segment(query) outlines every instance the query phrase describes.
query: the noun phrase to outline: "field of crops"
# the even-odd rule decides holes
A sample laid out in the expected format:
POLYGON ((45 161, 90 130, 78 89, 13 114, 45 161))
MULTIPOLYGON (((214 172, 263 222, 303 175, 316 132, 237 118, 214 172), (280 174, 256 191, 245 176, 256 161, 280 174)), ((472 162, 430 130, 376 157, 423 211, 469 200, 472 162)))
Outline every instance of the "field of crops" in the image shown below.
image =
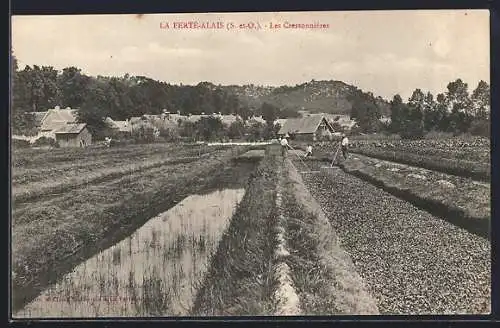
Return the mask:
MULTIPOLYGON (((354 153, 360 154, 376 158, 420 167, 445 173, 474 179, 489 182, 491 178, 490 151, 490 141, 486 138, 472 138, 468 139, 458 138, 450 138, 450 139, 428 140, 430 139, 418 140, 398 140, 384 141, 370 140, 353 140, 350 144, 350 151, 354 153)), ((316 155, 320 157, 325 156, 332 158, 338 144, 330 142, 321 142, 314 145, 316 155)))
POLYGON ((416 314, 486 313, 490 312, 491 254, 489 241, 419 209, 407 202, 395 197, 364 181, 338 170, 333 170, 332 174, 325 176, 309 174, 304 176, 307 187, 318 201, 346 249, 354 261, 356 269, 365 280, 370 292, 377 301, 380 313, 387 314, 401 313, 416 314))
MULTIPOLYGON (((326 163, 316 159, 301 161, 294 155, 284 160, 277 145, 260 146, 253 150, 248 146, 216 146, 155 144, 104 149, 64 151, 23 150, 13 154, 12 276, 14 310, 19 317, 99 316, 266 315, 405 314, 486 313, 490 310, 490 243, 485 233, 460 223, 464 220, 488 220, 489 184, 464 177, 354 154, 337 169, 319 169, 326 163), (456 210, 441 215, 421 206, 422 201, 412 202, 419 197, 456 210), (395 190, 408 192, 406 198, 395 190), (449 218, 458 214, 462 221, 449 218), (425 193, 438 185, 434 193, 425 193)), ((321 146, 314 148, 316 158, 328 155, 328 144, 319 156, 321 146)))

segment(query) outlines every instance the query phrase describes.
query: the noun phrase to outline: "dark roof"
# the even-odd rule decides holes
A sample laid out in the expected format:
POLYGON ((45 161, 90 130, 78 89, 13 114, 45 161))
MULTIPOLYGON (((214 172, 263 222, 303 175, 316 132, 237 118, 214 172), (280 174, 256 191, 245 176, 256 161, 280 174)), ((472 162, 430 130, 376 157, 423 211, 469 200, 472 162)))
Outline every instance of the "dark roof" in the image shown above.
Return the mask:
POLYGON ((306 134, 315 133, 322 121, 324 120, 329 128, 333 133, 333 129, 323 115, 310 115, 305 117, 299 118, 291 118, 286 120, 283 124, 278 133, 279 134, 306 134))
POLYGON ((54 133, 57 134, 79 134, 86 126, 86 124, 84 123, 79 123, 75 124, 68 124, 64 125, 57 129, 54 133))

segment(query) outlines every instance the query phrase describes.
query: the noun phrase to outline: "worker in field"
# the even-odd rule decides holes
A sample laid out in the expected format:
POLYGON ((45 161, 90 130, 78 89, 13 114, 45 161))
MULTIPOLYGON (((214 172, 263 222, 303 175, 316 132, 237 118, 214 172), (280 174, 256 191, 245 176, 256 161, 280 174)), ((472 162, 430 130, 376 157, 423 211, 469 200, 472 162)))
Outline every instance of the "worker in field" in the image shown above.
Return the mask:
POLYGON ((282 150, 282 156, 285 157, 287 153, 289 145, 288 142, 286 134, 281 140, 280 142, 282 150))
POLYGON ((342 152, 344 159, 347 159, 348 155, 349 140, 348 139, 345 133, 342 134, 341 146, 342 152))
POLYGON ((307 157, 312 156, 312 147, 310 144, 308 147, 307 145, 306 151, 306 155, 303 157, 307 157))
POLYGON ((105 140, 105 146, 109 148, 111 144, 111 140, 113 140, 109 137, 106 137, 105 140))

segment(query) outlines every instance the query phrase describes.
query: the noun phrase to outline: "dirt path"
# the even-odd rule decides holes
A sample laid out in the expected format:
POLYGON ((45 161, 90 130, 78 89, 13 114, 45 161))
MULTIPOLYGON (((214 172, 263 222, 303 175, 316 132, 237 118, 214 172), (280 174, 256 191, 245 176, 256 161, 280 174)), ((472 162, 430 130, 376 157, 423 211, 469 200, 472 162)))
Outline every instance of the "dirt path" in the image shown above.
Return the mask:
POLYGON ((491 296, 490 243, 485 239, 472 234, 413 206, 367 183, 337 169, 334 174, 325 178, 321 175, 313 174, 304 175, 303 179, 312 194, 322 207, 340 238, 343 246, 351 255, 357 270, 367 283, 372 294, 378 301, 379 310, 383 314, 455 314, 486 313, 490 311, 491 296))

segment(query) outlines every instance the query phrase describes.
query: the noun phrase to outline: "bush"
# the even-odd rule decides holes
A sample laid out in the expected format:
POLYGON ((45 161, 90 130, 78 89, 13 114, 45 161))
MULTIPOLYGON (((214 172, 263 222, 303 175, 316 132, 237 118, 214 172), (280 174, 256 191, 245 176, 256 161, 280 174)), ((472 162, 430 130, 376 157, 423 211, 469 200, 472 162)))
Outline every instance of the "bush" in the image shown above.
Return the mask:
POLYGON ((31 146, 30 142, 26 140, 16 139, 12 139, 12 143, 11 144, 12 148, 29 148, 31 146))
POLYGON ((453 137, 453 133, 448 132, 438 131, 433 130, 431 131, 430 131, 425 135, 425 139, 434 140, 445 139, 449 139, 453 137))
POLYGON ((165 141, 172 142, 178 141, 180 137, 178 132, 174 129, 160 128, 160 135, 165 141))
POLYGON ((58 148, 59 146, 59 145, 55 139, 43 136, 39 138, 35 140, 35 141, 33 144, 34 147, 39 147, 48 146, 58 148))
POLYGON ((155 139, 154 132, 154 128, 152 127, 142 125, 132 131, 132 137, 136 143, 146 143, 153 142, 155 139))
POLYGON ((423 139, 425 135, 424 130, 418 126, 413 125, 400 132, 401 139, 410 140, 414 140, 423 139))
POLYGON ((489 137, 490 135, 490 121, 482 119, 476 119, 478 120, 474 120, 471 124, 471 126, 468 131, 468 132, 475 136, 482 136, 489 137))

